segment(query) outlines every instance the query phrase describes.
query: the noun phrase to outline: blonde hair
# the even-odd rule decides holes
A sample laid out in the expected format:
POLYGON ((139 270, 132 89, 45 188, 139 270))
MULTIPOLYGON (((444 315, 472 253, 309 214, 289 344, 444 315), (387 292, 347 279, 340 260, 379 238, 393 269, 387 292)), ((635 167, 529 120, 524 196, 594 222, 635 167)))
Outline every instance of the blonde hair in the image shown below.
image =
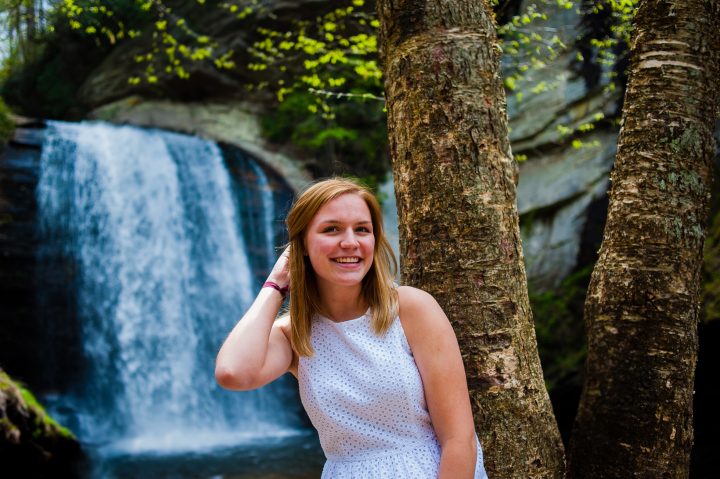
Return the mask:
POLYGON ((392 283, 397 272, 397 260, 384 233, 381 209, 377 200, 368 188, 352 180, 343 178, 331 178, 314 183, 299 196, 291 208, 286 220, 290 243, 289 263, 291 288, 290 293, 291 345, 299 356, 311 356, 314 352, 310 342, 311 323, 314 316, 320 312, 320 301, 315 274, 308 257, 304 255, 304 241, 308 227, 320 208, 330 201, 342 195, 355 194, 361 197, 367 205, 370 212, 375 240, 373 263, 362 281, 361 294, 370 307, 372 330, 379 335, 384 334, 388 329, 397 315, 397 293, 392 283))

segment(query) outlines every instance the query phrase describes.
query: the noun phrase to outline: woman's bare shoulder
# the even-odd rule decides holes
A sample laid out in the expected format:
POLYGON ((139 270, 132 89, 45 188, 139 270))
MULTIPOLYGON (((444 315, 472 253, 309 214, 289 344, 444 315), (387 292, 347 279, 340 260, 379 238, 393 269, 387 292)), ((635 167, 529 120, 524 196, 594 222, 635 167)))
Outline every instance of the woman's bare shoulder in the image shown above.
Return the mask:
POLYGON ((400 309, 409 312, 420 312, 424 310, 425 307, 438 305, 433 296, 421 289, 410 286, 399 286, 397 289, 400 309))
POLYGON ((421 289, 409 286, 398 286, 399 316, 404 329, 412 331, 413 330, 422 329, 424 330, 435 323, 440 322, 446 322, 447 319, 438 303, 432 295, 421 289))

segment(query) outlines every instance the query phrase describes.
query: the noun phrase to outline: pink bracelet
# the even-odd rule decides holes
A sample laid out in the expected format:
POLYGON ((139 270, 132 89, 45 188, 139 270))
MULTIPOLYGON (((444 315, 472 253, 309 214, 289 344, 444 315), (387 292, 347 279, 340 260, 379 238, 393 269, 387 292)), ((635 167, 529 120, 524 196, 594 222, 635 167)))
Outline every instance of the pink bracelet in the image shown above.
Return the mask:
POLYGON ((286 296, 289 291, 289 286, 281 287, 276 283, 271 281, 267 281, 263 284, 263 288, 269 287, 274 289, 278 291, 282 296, 284 299, 286 296))

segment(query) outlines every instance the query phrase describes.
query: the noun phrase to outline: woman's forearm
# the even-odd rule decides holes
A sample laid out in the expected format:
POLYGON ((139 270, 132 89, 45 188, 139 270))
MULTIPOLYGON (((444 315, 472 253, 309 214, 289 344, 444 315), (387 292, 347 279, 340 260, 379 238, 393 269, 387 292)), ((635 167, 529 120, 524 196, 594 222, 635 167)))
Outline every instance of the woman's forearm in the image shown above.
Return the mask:
POLYGON ((223 344, 217 356, 215 373, 217 379, 221 386, 231 389, 245 389, 243 385, 253 383, 253 376, 260 372, 266 360, 270 335, 274 321, 282 304, 283 298, 279 292, 271 288, 262 288, 252 305, 242 318, 233 329, 223 344))
POLYGON ((472 479, 474 476, 477 458, 477 448, 476 439, 473 437, 470 441, 466 439, 449 439, 441 445, 441 456, 439 470, 438 479, 472 479))

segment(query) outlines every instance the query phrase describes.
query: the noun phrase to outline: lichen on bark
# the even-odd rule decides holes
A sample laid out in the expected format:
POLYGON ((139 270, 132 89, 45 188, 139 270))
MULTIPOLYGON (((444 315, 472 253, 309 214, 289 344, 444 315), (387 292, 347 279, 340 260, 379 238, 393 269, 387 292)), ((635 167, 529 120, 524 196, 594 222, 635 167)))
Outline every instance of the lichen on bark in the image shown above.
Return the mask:
POLYGON ((693 437, 692 416, 694 371, 697 358, 697 325, 700 303, 700 274, 715 144, 712 136, 720 87, 720 2, 697 0, 641 0, 635 21, 629 80, 623 110, 623 122, 612 180, 608 216, 598 262, 593 273, 584 309, 588 340, 587 378, 571 440, 569 468, 572 478, 687 478, 693 437))

